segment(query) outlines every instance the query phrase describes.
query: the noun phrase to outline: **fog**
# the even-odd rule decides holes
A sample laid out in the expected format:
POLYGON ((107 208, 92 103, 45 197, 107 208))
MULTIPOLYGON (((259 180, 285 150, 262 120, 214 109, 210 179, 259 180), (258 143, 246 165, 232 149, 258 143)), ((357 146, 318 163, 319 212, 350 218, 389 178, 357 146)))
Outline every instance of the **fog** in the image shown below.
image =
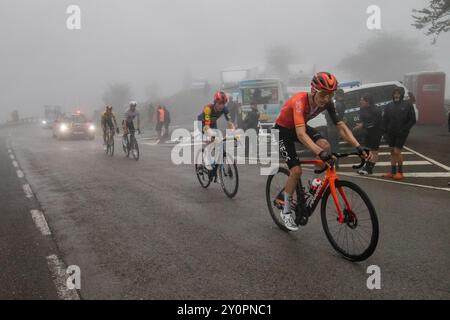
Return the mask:
MULTIPOLYGON (((345 81, 350 76, 336 69, 340 60, 370 38, 382 32, 399 34, 417 39, 433 56, 437 70, 450 74, 450 33, 442 34, 435 46, 431 45, 431 38, 411 26, 413 8, 421 9, 429 4, 426 0, 377 1, 353 0, 337 1, 333 0, 311 1, 289 0, 232 0, 228 1, 206 0, 71 0, 0 0, 0 121, 8 118, 12 109, 18 109, 22 115, 40 115, 43 104, 59 104, 66 108, 77 106, 96 108, 102 107, 102 96, 109 84, 123 82, 131 85, 134 100, 142 101, 147 99, 145 87, 157 82, 163 95, 169 95, 179 91, 188 73, 194 78, 205 78, 214 83, 219 82, 219 71, 231 65, 264 64, 268 48, 278 45, 289 45, 302 62, 315 63, 318 69, 332 71, 345 81), (382 31, 371 31, 366 28, 367 7, 373 4, 381 6, 382 31), (66 9, 71 3, 81 7, 81 30, 68 30, 66 9)), ((450 96, 450 88, 448 79, 446 96, 450 96)))

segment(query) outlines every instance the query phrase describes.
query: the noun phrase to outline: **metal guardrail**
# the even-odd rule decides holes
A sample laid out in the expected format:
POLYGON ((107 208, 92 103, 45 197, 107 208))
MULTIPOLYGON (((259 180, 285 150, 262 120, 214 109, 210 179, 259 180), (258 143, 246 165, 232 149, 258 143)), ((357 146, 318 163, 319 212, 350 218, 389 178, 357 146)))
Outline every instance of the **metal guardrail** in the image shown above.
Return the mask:
POLYGON ((13 127, 17 126, 28 125, 38 123, 41 121, 41 118, 37 117, 24 117, 26 118, 21 118, 16 122, 11 121, 7 121, 4 123, 0 124, 0 127, 13 127))

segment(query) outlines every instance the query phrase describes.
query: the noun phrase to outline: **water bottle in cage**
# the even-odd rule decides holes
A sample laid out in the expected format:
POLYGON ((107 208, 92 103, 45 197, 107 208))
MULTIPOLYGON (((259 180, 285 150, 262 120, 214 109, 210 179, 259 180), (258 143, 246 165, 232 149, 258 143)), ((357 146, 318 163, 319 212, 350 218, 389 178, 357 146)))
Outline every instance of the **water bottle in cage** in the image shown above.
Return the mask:
POLYGON ((322 183, 322 181, 318 178, 316 178, 312 180, 313 181, 308 184, 310 184, 309 191, 311 195, 314 195, 317 190, 319 190, 322 183))

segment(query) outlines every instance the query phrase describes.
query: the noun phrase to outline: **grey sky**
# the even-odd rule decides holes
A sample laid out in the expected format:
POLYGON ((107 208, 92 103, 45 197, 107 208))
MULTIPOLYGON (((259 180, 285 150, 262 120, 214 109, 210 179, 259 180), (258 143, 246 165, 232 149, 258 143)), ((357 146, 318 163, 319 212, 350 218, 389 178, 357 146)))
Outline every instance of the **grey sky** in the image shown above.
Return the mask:
MULTIPOLYGON (((430 49, 440 70, 450 74, 450 34, 443 34, 436 46, 430 46, 430 39, 411 27, 411 9, 424 7, 429 2, 424 0, 379 1, 351 0, 340 1, 330 0, 313 1, 289 0, 129 0, 0 0, 0 119, 6 118, 14 107, 25 113, 39 114, 42 104, 60 104, 67 108, 78 105, 96 107, 102 104, 101 97, 109 83, 126 82, 131 84, 136 100, 145 99, 145 87, 157 81, 165 94, 172 93, 181 87, 186 72, 190 71, 192 76, 218 81, 220 69, 235 65, 263 63, 265 55, 265 49, 276 44, 289 44, 299 52, 306 62, 315 62, 318 68, 334 71, 338 61, 367 39, 376 35, 378 31, 370 31, 366 29, 367 5, 375 4, 381 6, 383 31, 418 38, 424 46, 430 49), (69 4, 78 4, 82 11, 82 31, 70 31, 66 29, 66 9, 69 4)), ((450 86, 447 86, 447 97, 450 92, 450 86)))

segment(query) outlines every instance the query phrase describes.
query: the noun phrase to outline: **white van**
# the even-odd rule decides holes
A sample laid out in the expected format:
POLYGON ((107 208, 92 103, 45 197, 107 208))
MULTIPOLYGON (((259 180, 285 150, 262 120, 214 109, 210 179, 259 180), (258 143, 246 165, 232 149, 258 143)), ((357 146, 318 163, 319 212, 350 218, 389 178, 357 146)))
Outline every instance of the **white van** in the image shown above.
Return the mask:
MULTIPOLYGON (((349 128, 351 129, 359 122, 360 108, 359 104, 361 96, 365 94, 371 94, 374 98, 376 106, 383 108, 392 101, 392 92, 395 87, 402 87, 405 91, 405 101, 410 99, 407 88, 399 81, 390 81, 388 82, 364 84, 359 86, 348 88, 343 88, 344 92, 344 99, 346 107, 345 114, 349 128)), ((309 125, 319 130, 322 134, 326 134, 327 123, 324 114, 322 114, 308 122, 309 125)), ((416 120, 418 120, 419 116, 418 110, 415 104, 413 104, 416 115, 416 120)))

